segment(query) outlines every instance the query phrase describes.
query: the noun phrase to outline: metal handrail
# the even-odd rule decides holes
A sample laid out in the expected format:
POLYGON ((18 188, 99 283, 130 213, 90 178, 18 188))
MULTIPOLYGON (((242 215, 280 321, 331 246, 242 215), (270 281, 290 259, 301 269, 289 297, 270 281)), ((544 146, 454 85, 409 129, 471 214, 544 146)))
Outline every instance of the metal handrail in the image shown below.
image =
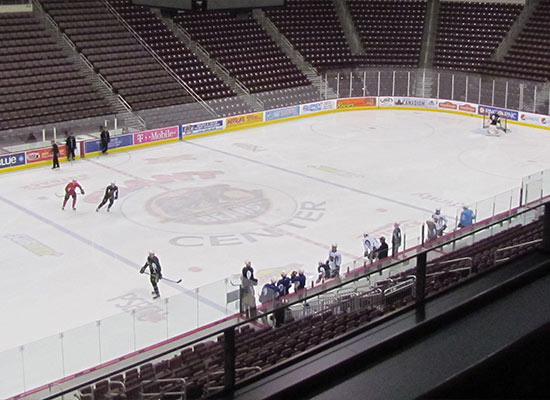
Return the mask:
POLYGON ((473 261, 472 257, 460 257, 462 258, 451 259, 453 260, 437 261, 433 262, 426 265, 428 267, 436 265, 443 265, 450 264, 455 262, 466 261, 470 261, 471 265, 473 262, 473 261))
POLYGON ((471 273, 472 267, 463 267, 461 268, 451 269, 443 271, 439 271, 428 274, 426 274, 426 277, 430 277, 442 275, 449 273, 454 273, 458 272, 465 271, 467 270, 470 274, 471 273))
POLYGON ((497 259, 498 253, 504 251, 520 247, 527 246, 533 244, 539 243, 543 241, 543 239, 537 239, 531 241, 518 244, 509 246, 502 248, 496 250, 494 254, 494 261, 495 263, 500 262, 502 262, 510 259, 510 257, 506 257, 501 259, 497 259))
POLYGON ((155 60, 162 66, 164 70, 182 86, 194 100, 198 102, 209 114, 215 117, 218 116, 214 109, 210 106, 178 75, 172 69, 156 52, 126 21, 110 3, 108 0, 100 0, 111 13, 128 31, 155 60))
POLYGON ((173 391, 173 392, 164 391, 147 393, 143 392, 142 395, 144 397, 152 397, 164 395, 182 395, 185 400, 187 397, 187 382, 185 378, 164 378, 166 379, 146 380, 141 381, 141 383, 181 383, 183 390, 182 392, 173 391))
POLYGON ((237 79, 232 77, 229 70, 217 60, 211 56, 209 51, 196 41, 193 40, 191 36, 184 27, 176 23, 177 28, 186 38, 190 42, 192 42, 194 47, 197 52, 199 52, 212 63, 212 68, 217 68, 219 69, 234 80, 237 87, 248 95, 250 95, 250 91, 241 81, 237 79))

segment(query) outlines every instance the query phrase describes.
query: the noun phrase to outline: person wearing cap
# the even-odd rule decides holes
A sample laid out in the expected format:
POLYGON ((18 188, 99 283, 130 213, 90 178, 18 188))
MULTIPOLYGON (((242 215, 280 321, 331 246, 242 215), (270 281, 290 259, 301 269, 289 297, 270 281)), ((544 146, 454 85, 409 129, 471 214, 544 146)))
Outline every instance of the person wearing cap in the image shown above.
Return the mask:
POLYGON ((460 220, 458 226, 460 228, 464 228, 464 227, 472 225, 475 218, 475 216, 472 210, 470 210, 468 206, 464 204, 463 209, 462 213, 461 211, 460 220))
POLYGON ((148 256, 146 262, 140 270, 140 273, 143 274, 148 267, 149 269, 148 273, 150 276, 150 281, 153 288, 153 299, 156 299, 160 297, 160 293, 157 285, 158 281, 162 279, 161 266, 158 258, 155 254, 154 251, 150 251, 148 256))
POLYGON ((118 188, 115 183, 114 180, 111 184, 106 187, 104 196, 101 202, 96 209, 96 213, 97 212, 104 206, 108 200, 109 204, 107 210, 109 212, 114 202, 114 200, 118 199, 118 195, 119 193, 118 188))

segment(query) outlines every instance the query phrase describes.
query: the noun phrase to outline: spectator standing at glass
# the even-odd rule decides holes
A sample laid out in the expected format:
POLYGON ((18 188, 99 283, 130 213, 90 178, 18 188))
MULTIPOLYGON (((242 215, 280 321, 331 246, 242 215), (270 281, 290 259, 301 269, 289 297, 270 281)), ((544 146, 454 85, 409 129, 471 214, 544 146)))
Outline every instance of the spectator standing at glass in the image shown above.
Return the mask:
POLYGON ((394 223, 394 228, 392 234, 392 257, 396 257, 402 242, 402 235, 399 223, 394 223))

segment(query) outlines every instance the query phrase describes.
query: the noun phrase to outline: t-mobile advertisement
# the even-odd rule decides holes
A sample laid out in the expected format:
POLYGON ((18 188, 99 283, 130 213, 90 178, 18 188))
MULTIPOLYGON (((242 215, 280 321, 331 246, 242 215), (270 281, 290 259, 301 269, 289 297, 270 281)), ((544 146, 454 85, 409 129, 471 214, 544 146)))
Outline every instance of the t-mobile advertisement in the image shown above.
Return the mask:
POLYGON ((150 130, 136 133, 133 134, 133 141, 135 145, 165 140, 173 139, 177 139, 179 136, 178 126, 172 126, 166 128, 150 130))

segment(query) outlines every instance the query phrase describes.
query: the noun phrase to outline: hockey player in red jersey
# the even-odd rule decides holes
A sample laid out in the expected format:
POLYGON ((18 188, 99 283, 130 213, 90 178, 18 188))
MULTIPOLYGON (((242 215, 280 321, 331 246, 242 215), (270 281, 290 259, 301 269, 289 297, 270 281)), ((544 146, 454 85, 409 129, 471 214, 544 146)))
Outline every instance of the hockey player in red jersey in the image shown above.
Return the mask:
POLYGON ((71 182, 66 185, 65 190, 65 195, 63 203, 62 210, 64 210, 66 204, 70 196, 71 198, 72 196, 72 206, 73 210, 76 210, 76 189, 78 188, 83 196, 85 193, 83 189, 77 181, 78 180, 74 179, 71 182))

